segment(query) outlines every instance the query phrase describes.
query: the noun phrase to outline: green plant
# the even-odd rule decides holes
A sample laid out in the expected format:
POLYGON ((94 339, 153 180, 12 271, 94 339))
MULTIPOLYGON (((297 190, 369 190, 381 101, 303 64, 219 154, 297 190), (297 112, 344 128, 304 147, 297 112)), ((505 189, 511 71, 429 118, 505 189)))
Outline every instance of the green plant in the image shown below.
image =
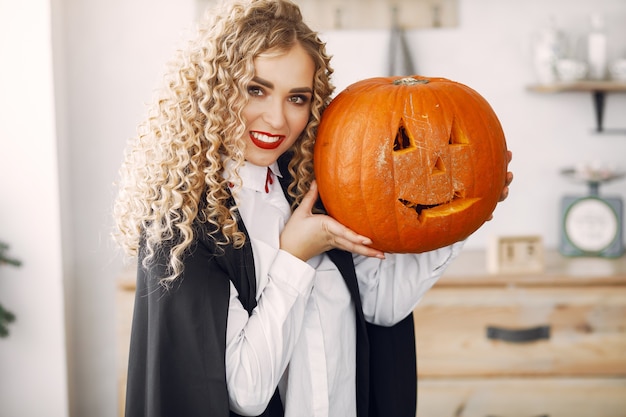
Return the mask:
MULTIPOLYGON (((6 309, 0 304, 0 337, 7 337, 9 333, 8 325, 15 321, 15 315, 10 311, 6 309)), ((0 243, 0 265, 5 264, 9 264, 15 266, 20 266, 21 262, 15 259, 5 256, 5 253, 9 246, 1 242, 0 243)))

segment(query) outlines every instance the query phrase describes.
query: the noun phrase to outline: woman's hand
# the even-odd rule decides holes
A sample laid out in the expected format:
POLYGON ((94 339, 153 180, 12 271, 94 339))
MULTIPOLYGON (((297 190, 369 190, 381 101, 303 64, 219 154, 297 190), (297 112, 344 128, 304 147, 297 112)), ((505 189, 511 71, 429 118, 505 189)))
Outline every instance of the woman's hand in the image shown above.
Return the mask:
MULTIPOLYGON (((508 170, 506 175, 505 182, 505 183, 500 195, 499 202, 503 201, 508 197, 509 193, 509 185, 512 183, 513 179, 513 173, 509 171, 508 170)), ((510 162, 511 162, 512 158, 512 153, 509 149, 507 152, 507 167, 510 162)), ((492 220, 493 218, 493 213, 488 219, 488 220, 492 220)))
POLYGON ((370 248, 371 240, 354 232, 329 216, 320 214, 313 214, 312 209, 318 196, 317 185, 313 182, 310 189, 304 197, 300 205, 291 216, 280 236, 280 248, 305 261, 328 250, 335 248, 342 249, 350 252, 373 257, 384 258, 383 252, 370 248))
MULTIPOLYGON (((509 185, 512 183, 513 179, 513 173, 509 171, 508 171, 506 176, 505 183, 505 184, 501 193, 499 201, 503 201, 508 197, 509 191, 509 185)), ((512 151, 508 150, 507 153, 507 167, 510 162, 511 162, 512 158, 512 151)))

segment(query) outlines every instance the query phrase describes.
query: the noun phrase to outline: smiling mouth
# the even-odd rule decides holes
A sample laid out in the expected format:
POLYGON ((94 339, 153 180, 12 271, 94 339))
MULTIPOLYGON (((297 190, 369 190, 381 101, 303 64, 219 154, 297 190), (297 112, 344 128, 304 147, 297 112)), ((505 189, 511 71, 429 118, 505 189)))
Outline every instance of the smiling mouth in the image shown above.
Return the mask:
POLYGON ((418 215, 418 216, 422 214, 423 210, 433 208, 439 206, 444 203, 428 205, 426 205, 414 203, 404 199, 399 199, 400 202, 407 207, 411 209, 415 210, 418 215))
POLYGON ((424 221, 427 214, 431 216, 445 216, 455 212, 464 210, 480 200, 480 198, 465 198, 464 193, 462 192, 455 192, 453 198, 449 201, 437 204, 417 204, 405 199, 398 199, 399 202, 408 208, 413 210, 417 213, 417 218, 420 223, 424 221))
POLYGON ((275 149, 287 138, 283 135, 271 135, 266 133, 251 131, 249 135, 251 140, 254 144, 256 146, 262 149, 270 150, 275 149))

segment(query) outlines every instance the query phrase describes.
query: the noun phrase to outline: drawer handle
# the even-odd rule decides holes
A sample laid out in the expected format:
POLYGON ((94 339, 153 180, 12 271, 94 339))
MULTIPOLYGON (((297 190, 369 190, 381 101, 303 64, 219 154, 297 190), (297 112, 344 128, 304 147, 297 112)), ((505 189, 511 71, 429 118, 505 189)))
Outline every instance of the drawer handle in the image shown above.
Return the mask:
MULTIPOLYGON (((547 414, 543 414, 541 415, 535 417, 551 417, 547 414)), ((497 416, 489 415, 486 417, 499 417, 497 416)))
POLYGON ((489 339, 500 340, 513 343, 525 343, 550 338, 550 325, 540 326, 524 329, 507 329, 495 326, 487 326, 487 338, 489 339))

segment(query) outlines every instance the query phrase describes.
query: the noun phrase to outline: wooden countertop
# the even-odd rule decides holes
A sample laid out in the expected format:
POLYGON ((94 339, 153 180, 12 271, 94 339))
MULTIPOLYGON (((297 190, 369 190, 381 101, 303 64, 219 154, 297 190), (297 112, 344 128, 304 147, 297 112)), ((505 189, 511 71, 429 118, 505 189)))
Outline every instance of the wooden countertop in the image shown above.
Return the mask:
POLYGON ((487 271, 486 251, 482 250, 464 250, 459 256, 448 268, 436 286, 460 286, 503 285, 530 285, 534 286, 551 285, 579 285, 583 286, 592 285, 626 285, 626 256, 611 259, 607 258, 583 257, 565 257, 555 250, 547 250, 544 254, 544 270, 540 272, 499 274, 492 274, 487 271))
POLYGON ((136 288, 136 275, 137 269, 136 260, 132 260, 134 261, 129 261, 125 264, 117 278, 117 285, 119 289, 129 291, 134 291, 136 288))
MULTIPOLYGON (((543 272, 507 274, 492 274, 487 271, 486 252, 482 250, 469 250, 465 249, 459 256, 448 268, 437 284, 438 287, 449 286, 521 285, 537 286, 550 285, 578 285, 582 286, 595 285, 626 285, 626 255, 616 259, 584 257, 571 258, 563 256, 555 250, 547 250, 544 255, 545 268, 543 272)), ((123 269, 117 279, 118 287, 123 290, 132 291, 136 288, 136 265, 130 261, 123 269)))

